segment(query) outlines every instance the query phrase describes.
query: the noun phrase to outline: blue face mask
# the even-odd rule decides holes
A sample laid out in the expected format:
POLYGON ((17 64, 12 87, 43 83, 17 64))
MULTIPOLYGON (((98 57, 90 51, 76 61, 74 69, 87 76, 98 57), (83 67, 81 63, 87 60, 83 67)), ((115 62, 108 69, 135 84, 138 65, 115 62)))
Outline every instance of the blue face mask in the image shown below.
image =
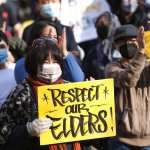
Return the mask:
POLYGON ((5 63, 7 59, 8 55, 7 50, 6 48, 2 48, 1 50, 0 48, 0 63, 5 63))
POLYGON ((51 3, 47 4, 44 4, 41 6, 41 10, 40 11, 42 16, 47 17, 52 17, 59 18, 60 12, 60 4, 58 3, 51 3))

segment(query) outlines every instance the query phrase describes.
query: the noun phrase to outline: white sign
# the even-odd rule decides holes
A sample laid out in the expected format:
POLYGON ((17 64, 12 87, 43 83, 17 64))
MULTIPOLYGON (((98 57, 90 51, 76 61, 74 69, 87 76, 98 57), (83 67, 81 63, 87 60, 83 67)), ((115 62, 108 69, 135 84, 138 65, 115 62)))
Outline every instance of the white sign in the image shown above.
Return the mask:
POLYGON ((105 11, 110 11, 110 8, 106 0, 67 0, 63 0, 61 6, 61 23, 65 25, 72 26, 73 26, 73 30, 74 32, 75 38, 78 43, 90 40, 97 38, 97 36, 94 23, 95 23, 97 17, 105 11))

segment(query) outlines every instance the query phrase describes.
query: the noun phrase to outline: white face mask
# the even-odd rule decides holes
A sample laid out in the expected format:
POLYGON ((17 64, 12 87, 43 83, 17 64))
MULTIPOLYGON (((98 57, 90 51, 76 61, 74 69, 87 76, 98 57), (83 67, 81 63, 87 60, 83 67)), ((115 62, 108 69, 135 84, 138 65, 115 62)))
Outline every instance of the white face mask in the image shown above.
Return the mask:
POLYGON ((138 6, 137 0, 133 0, 129 2, 128 0, 123 0, 122 5, 122 9, 126 12, 134 13, 136 10, 138 6))
POLYGON ((145 5, 150 5, 150 0, 145 0, 145 5))
POLYGON ((40 67, 39 65, 38 70, 37 77, 40 79, 44 80, 49 83, 52 83, 56 81, 61 77, 62 73, 62 71, 59 64, 58 63, 50 64, 45 63, 40 67))
POLYGON ((41 6, 41 10, 40 11, 42 16, 49 17, 54 17, 58 19, 59 19, 60 15, 60 4, 58 3, 47 3, 49 4, 44 4, 41 6))

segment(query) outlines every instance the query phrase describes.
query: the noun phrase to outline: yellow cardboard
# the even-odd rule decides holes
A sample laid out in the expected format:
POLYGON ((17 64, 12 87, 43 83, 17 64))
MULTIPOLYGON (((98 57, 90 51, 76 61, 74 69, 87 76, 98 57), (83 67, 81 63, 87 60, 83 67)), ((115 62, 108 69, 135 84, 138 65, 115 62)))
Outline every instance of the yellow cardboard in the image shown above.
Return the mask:
POLYGON ((145 33, 144 31, 145 44, 145 49, 144 49, 146 54, 148 57, 149 59, 150 57, 150 31, 146 31, 145 33))
POLYGON ((98 80, 81 82, 61 84, 56 85, 42 86, 38 88, 38 106, 39 118, 43 118, 48 117, 52 119, 53 121, 52 127, 46 132, 40 135, 40 145, 54 144, 58 143, 62 143, 76 141, 86 140, 99 138, 115 136, 116 134, 115 112, 114 101, 114 84, 113 79, 105 79, 103 80, 98 80))

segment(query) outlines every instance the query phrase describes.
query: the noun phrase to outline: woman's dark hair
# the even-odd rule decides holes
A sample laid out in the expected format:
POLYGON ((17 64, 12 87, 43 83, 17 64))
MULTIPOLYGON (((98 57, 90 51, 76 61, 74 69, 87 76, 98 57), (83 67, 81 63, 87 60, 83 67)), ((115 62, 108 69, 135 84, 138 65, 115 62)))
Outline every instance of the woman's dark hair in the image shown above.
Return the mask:
POLYGON ((57 34, 57 36, 60 36, 62 33, 62 27, 59 21, 55 20, 57 21, 47 20, 42 20, 38 21, 34 23, 31 31, 31 35, 29 40, 29 44, 30 46, 33 41, 34 40, 38 38, 40 38, 42 32, 45 27, 49 25, 53 26, 56 30, 57 34))
POLYGON ((57 61, 58 65, 59 63, 62 69, 63 67, 63 58, 57 45, 54 41, 49 38, 41 37, 42 38, 35 39, 32 44, 32 45, 29 50, 26 56, 25 62, 25 66, 26 70, 30 76, 34 79, 38 78, 37 77, 38 66, 43 64, 46 59, 48 58, 49 54, 51 55, 53 59, 57 61))

